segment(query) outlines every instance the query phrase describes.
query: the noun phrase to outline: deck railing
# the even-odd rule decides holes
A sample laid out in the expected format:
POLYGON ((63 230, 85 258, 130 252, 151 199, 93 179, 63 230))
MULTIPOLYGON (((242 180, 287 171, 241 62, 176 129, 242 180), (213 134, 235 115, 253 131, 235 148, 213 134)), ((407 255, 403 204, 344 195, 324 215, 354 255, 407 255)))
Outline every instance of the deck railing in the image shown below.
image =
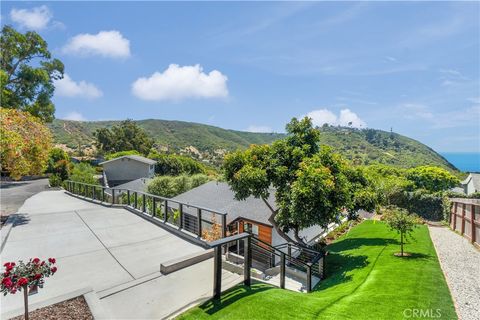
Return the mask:
POLYGON ((119 205, 123 206, 138 213, 143 214, 156 221, 181 231, 186 234, 203 240, 212 232, 215 224, 220 227, 221 233, 221 238, 226 237, 227 223, 227 213, 199 206, 192 205, 188 203, 163 197, 140 191, 114 187, 109 188, 99 185, 90 184, 67 180, 65 184, 65 189, 72 194, 104 204, 119 205))

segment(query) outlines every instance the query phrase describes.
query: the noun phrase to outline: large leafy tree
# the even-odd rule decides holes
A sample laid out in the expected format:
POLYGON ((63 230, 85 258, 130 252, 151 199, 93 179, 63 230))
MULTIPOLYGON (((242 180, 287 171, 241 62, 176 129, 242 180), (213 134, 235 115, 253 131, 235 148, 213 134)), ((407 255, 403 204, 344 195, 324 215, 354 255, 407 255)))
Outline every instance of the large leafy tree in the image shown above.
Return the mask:
POLYGON ((2 171, 8 172, 13 179, 18 179, 25 175, 37 175, 42 173, 46 169, 52 142, 51 131, 37 118, 28 113, 13 109, 0 108, 0 144, 1 166, 2 171))
POLYGON ((303 229, 315 225, 326 226, 337 219, 339 214, 343 209, 347 209, 352 215, 360 208, 371 210, 374 206, 374 193, 369 191, 368 180, 364 178, 359 170, 350 167, 346 161, 338 154, 333 152, 329 147, 319 147, 319 132, 312 125, 311 119, 307 118, 300 120, 293 118, 286 127, 287 135, 284 139, 279 140, 270 145, 252 145, 249 149, 228 154, 225 159, 223 168, 226 180, 234 191, 237 199, 243 200, 250 196, 262 199, 271 212, 269 221, 283 238, 290 242, 296 242, 302 245, 306 245, 298 233, 303 229), (271 192, 275 194, 275 202, 269 201, 271 192), (288 234, 292 230, 293 238, 288 234))
POLYGON ((135 150, 144 155, 148 154, 153 145, 153 141, 142 128, 140 128, 133 120, 126 120, 111 128, 105 128, 97 129, 94 134, 96 141, 96 145, 102 152, 107 153, 135 150))
POLYGON ((448 171, 442 168, 433 166, 421 166, 407 170, 407 178, 414 183, 416 188, 422 188, 433 192, 446 190, 453 187, 459 183, 459 179, 448 171))
POLYGON ((0 73, 1 89, 0 96, 1 106, 5 108, 19 109, 28 112, 44 121, 49 122, 53 120, 55 108, 51 100, 55 88, 52 81, 63 78, 64 66, 60 60, 52 58, 51 54, 45 41, 42 37, 35 32, 30 31, 23 34, 18 32, 10 26, 4 26, 1 31, 0 40, 0 44, 1 48, 0 52, 1 68, 0 73))

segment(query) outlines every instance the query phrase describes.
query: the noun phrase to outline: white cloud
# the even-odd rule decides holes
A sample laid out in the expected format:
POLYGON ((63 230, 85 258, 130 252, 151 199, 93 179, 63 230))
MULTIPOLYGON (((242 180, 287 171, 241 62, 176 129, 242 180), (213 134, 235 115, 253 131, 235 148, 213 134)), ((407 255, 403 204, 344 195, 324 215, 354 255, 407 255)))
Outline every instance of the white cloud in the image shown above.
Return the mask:
POLYGON ((12 21, 17 23, 21 28, 35 30, 40 30, 46 28, 52 17, 52 13, 50 11, 47 6, 43 5, 30 9, 17 9, 13 8, 10 12, 10 17, 12 21))
POLYGON ((63 79, 58 80, 54 81, 55 89, 55 93, 60 96, 71 97, 97 98, 102 96, 103 94, 101 90, 97 88, 94 84, 83 81, 77 82, 70 78, 69 74, 64 74, 63 79))
POLYGON ((62 51, 65 53, 74 54, 82 56, 99 55, 104 57, 119 58, 125 58, 130 56, 130 41, 123 36, 119 31, 112 30, 110 31, 101 31, 96 34, 79 34, 70 39, 68 43, 63 47, 62 51))
POLYGON ((317 109, 319 110, 314 110, 306 114, 307 117, 311 118, 314 125, 318 126, 322 126, 323 124, 327 124, 335 126, 339 125, 342 126, 348 126, 356 128, 362 128, 368 125, 356 114, 349 109, 342 109, 338 116, 334 113, 327 109, 317 109))
POLYGON ((160 101, 168 100, 179 101, 188 98, 219 98, 228 96, 227 82, 228 78, 216 69, 208 73, 204 73, 203 69, 200 65, 186 66, 180 66, 176 64, 170 64, 168 68, 162 72, 155 72, 149 77, 142 77, 137 79, 132 85, 132 93, 136 96, 143 100, 160 101))
POLYGON ((404 118, 414 120, 421 120, 424 125, 429 125, 434 129, 440 129, 473 126, 478 126, 478 122, 480 118, 480 105, 475 105, 462 109, 458 108, 454 108, 450 111, 435 111, 429 106, 423 104, 411 103, 406 103, 399 106, 398 110, 400 114, 402 114, 404 118))
POLYGON ((77 121, 84 121, 88 120, 80 113, 75 111, 73 111, 69 113, 64 117, 63 118, 64 120, 77 121))
POLYGON ((269 133, 273 132, 272 128, 267 126, 263 126, 251 125, 245 130, 249 132, 264 133, 269 133))

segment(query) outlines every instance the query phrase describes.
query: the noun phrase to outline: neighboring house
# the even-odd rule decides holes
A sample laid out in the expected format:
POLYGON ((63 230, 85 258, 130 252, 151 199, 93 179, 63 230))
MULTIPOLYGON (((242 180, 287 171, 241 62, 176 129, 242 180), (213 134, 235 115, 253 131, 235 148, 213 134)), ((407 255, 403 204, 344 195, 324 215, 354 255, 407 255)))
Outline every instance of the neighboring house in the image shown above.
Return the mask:
MULTIPOLYGON (((150 178, 138 178, 140 179, 133 180, 123 184, 117 185, 115 187, 116 191, 116 195, 119 195, 127 192, 127 189, 131 191, 135 191, 146 192, 148 183, 153 179, 150 178)), ((111 195, 112 193, 111 188, 110 190, 109 188, 105 190, 107 193, 111 195)))
POLYGON ((469 173, 469 174, 465 180, 464 180, 460 183, 460 187, 456 187, 452 189, 451 190, 455 192, 462 193, 469 195, 478 192, 480 192, 480 173, 469 173))
MULTIPOLYGON (((241 201, 234 199, 234 194, 227 183, 221 182, 211 181, 177 196, 172 199, 193 205, 209 208, 221 212, 227 212, 227 217, 228 233, 231 234, 241 233, 245 231, 250 231, 261 240, 273 246, 277 246, 286 243, 286 240, 280 236, 272 225, 268 220, 271 214, 271 212, 265 203, 260 199, 250 197, 245 200, 241 201)), ((322 234, 324 229, 318 226, 314 226, 303 230, 298 234, 308 243, 313 243, 318 236, 322 234)), ((184 212, 188 215, 192 215, 192 219, 196 219, 195 212, 190 212, 188 208, 184 208, 184 212)), ((275 204, 273 190, 269 200, 269 204, 275 204)), ((288 235, 293 237, 292 232, 288 235)))
POLYGON ((135 180, 142 178, 153 178, 155 171, 155 167, 156 161, 137 155, 127 155, 100 163, 103 168, 105 179, 106 180, 104 184, 113 187, 135 180))

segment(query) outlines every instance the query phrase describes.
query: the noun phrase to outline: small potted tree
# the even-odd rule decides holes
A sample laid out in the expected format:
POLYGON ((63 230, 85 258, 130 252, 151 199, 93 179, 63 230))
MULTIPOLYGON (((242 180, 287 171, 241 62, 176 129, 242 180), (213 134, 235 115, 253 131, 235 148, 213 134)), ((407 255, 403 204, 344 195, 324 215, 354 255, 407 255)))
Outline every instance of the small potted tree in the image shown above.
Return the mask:
POLYGON ((5 271, 0 275, 1 283, 1 292, 5 295, 10 294, 14 294, 19 291, 23 291, 24 297, 25 319, 28 320, 28 294, 36 292, 39 288, 43 288, 45 278, 55 274, 57 267, 53 265, 57 262, 54 258, 50 258, 46 261, 43 261, 38 258, 34 258, 25 263, 21 260, 17 263, 13 262, 8 262, 4 264, 5 271))
POLYGON ((421 220, 414 214, 409 214, 406 210, 395 207, 391 207, 393 208, 389 208, 384 216, 384 219, 391 229, 397 231, 398 234, 400 234, 400 241, 401 253, 395 253, 396 257, 397 256, 403 257, 411 255, 404 251, 404 246, 406 239, 410 236, 414 229, 421 220))

